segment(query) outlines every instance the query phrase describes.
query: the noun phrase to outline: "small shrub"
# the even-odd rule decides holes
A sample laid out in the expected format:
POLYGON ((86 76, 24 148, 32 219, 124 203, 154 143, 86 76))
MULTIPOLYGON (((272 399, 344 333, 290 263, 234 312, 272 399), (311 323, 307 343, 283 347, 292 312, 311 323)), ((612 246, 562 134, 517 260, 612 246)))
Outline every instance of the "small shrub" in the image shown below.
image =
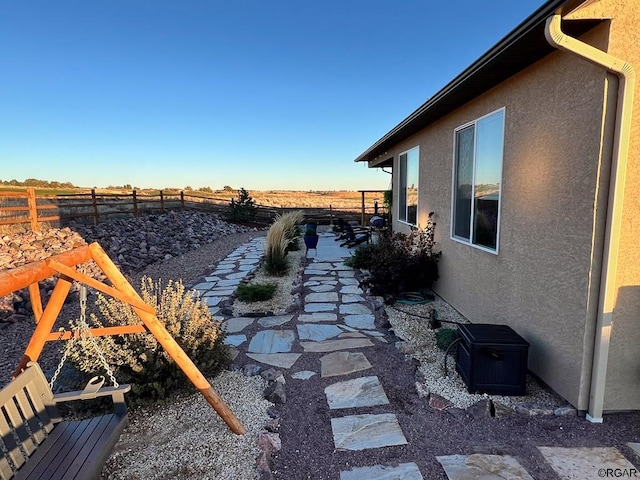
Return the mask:
POLYGON ((277 289, 277 285, 269 283, 261 284, 263 283, 258 283, 254 284, 239 284, 237 291, 237 296, 240 301, 251 303, 251 302, 266 301, 272 299, 277 289))
MULTIPOLYGON (((164 288, 160 281, 155 283, 148 277, 143 277, 141 284, 141 298, 149 305, 156 309, 156 314, 167 330, 204 375, 214 376, 228 366, 230 360, 227 346, 223 343, 225 336, 220 323, 213 319, 208 308, 179 282, 168 281, 164 288)), ((126 334, 128 335, 94 337, 119 383, 132 383, 132 390, 126 397, 130 405, 152 403, 188 386, 190 382, 152 334, 126 334)), ((130 306, 116 299, 98 294, 96 305, 100 316, 91 313, 92 321, 99 327, 142 323, 130 306)), ((68 359, 80 371, 94 375, 104 368, 95 351, 90 338, 85 338, 76 342, 68 359)))
POLYGON ((352 254, 344 263, 349 267, 368 270, 378 256, 381 252, 381 246, 378 244, 369 243, 371 244, 364 244, 357 247, 352 254))
POLYGON ((376 295, 396 295, 402 292, 419 291, 431 288, 433 282, 438 279, 438 263, 441 253, 433 251, 435 243, 434 236, 435 224, 432 211, 429 215, 429 221, 425 229, 421 230, 414 228, 409 235, 399 233, 383 235, 377 244, 365 245, 356 250, 353 257, 349 259, 347 264, 356 268, 367 269, 370 274, 367 281, 372 293, 376 295))
POLYGON ((288 263, 286 257, 288 247, 292 240, 287 237, 286 226, 284 222, 276 220, 268 230, 266 238, 266 245, 264 251, 264 267, 267 274, 278 276, 284 275, 288 269, 288 263))
POLYGON ((257 208, 254 201, 247 190, 241 188, 238 192, 238 196, 237 200, 232 198, 229 205, 229 219, 232 221, 249 221, 254 220, 257 212, 257 208))
POLYGON ((440 350, 446 351, 449 347, 459 336, 458 330, 450 328, 439 328, 435 333, 436 345, 440 350))

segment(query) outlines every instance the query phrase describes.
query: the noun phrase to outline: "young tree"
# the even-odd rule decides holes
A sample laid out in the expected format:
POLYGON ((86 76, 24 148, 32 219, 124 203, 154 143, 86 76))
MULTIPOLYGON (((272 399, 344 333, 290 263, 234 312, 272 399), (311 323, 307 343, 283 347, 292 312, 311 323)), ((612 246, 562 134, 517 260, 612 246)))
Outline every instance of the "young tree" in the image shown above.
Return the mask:
POLYGON ((232 221, 246 221, 255 219, 257 208, 254 201, 249 194, 249 192, 242 187, 238 192, 238 196, 237 200, 232 198, 229 205, 230 208, 229 217, 232 221))

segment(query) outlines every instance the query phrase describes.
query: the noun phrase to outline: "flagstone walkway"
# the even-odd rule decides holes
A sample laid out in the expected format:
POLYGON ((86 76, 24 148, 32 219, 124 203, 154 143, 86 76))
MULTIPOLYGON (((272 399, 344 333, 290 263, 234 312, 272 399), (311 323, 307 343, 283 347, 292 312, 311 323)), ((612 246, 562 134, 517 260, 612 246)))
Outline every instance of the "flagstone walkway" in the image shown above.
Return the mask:
MULTIPOLYGON (((413 431, 391 406, 388 393, 396 391, 388 376, 381 380, 374 367, 376 355, 392 338, 388 332, 376 327, 376 315, 355 277, 355 271, 343 264, 350 251, 338 245, 332 233, 321 233, 318 248, 309 252, 303 275, 303 309, 297 314, 256 317, 220 317, 228 334, 227 342, 247 358, 269 368, 283 369, 286 382, 308 382, 308 389, 322 389, 322 394, 311 394, 290 407, 302 409, 298 421, 310 423, 307 430, 289 426, 281 435, 291 432, 323 442, 333 442, 329 447, 340 460, 339 480, 424 480, 421 469, 430 451, 424 451, 405 461, 411 437, 404 432, 413 431), (326 419, 326 428, 314 426, 308 415, 326 419), (385 455, 373 455, 373 451, 385 451, 385 455), (396 461, 377 462, 382 457, 396 461), (312 405, 317 400, 325 405, 312 405)), ((621 452, 614 448, 561 448, 541 446, 537 449, 559 479, 585 479, 606 477, 603 473, 623 473, 632 478, 640 474, 621 452)), ((194 286, 216 316, 221 314, 219 305, 258 264, 262 255, 262 238, 257 238, 236 249, 201 283, 194 286)), ((470 455, 435 455, 449 480, 484 479, 533 479, 516 459, 508 454, 493 455, 481 452, 470 455)), ((323 465, 315 465, 313 441, 300 437, 297 451, 309 464, 309 473, 303 478, 331 478, 322 472, 323 465)), ((285 464, 273 476, 298 480, 300 473, 286 472, 285 464)), ((629 443, 629 450, 638 453, 640 444, 629 443)))

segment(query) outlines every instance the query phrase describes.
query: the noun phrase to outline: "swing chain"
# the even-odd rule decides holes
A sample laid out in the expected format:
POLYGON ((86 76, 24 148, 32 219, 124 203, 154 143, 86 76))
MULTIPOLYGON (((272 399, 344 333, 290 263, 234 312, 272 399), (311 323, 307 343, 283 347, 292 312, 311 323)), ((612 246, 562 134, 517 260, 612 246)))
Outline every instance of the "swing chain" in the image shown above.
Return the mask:
MULTIPOLYGON (((55 371, 49 382, 49 387, 53 392, 54 385, 56 380, 59 375, 64 364, 65 363, 70 351, 70 343, 73 339, 74 338, 70 339, 65 347, 62 358, 57 366, 55 371)), ((57 340, 60 341, 62 338, 65 330, 62 326, 59 330, 60 334, 57 340)))
POLYGON ((114 387, 118 388, 119 385, 110 366, 96 340, 92 333, 86 320, 87 291, 86 286, 82 283, 80 291, 80 312, 79 325, 81 332, 81 337, 90 340, 90 341, 114 387))
MULTIPOLYGON (((80 331, 80 338, 87 339, 90 341, 114 387, 118 389, 119 385, 112 370, 103 353, 91 331, 86 319, 87 289, 85 285, 81 283, 80 290, 80 315, 78 323, 78 331, 80 331)), ((70 353, 73 342, 77 340, 77 336, 72 331, 72 336, 67 342, 61 359, 49 383, 51 390, 53 390, 55 382, 60 373, 62 368, 70 353)), ((58 341, 62 339, 65 329, 61 326, 58 341)))

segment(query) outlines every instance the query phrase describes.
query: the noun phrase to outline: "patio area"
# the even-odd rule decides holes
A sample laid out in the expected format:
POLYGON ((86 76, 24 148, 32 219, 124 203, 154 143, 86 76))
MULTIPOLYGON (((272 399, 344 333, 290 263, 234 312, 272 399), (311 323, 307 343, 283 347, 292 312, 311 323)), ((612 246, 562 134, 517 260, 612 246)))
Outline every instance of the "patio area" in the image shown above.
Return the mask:
MULTIPOLYGON (((271 455, 269 472, 262 472, 265 478, 299 479, 313 478, 349 480, 379 478, 391 479, 544 478, 597 478, 598 468, 633 470, 638 448, 632 427, 623 428, 624 416, 613 416, 603 425, 588 424, 573 411, 566 417, 552 411, 539 416, 535 407, 492 415, 482 398, 468 408, 458 408, 441 396, 428 392, 428 383, 421 382, 419 362, 406 346, 412 342, 397 337, 398 331, 390 330, 381 304, 361 290, 354 270, 343 264, 352 252, 335 241, 334 233, 321 231, 318 248, 308 252, 303 273, 303 300, 300 311, 286 315, 225 318, 225 327, 229 333, 228 341, 236 350, 235 365, 241 369, 253 364, 259 372, 274 368, 273 383, 282 394, 277 405, 281 449, 271 455), (615 438, 627 437, 622 444, 611 435, 615 430, 615 438), (427 392, 416 386, 421 383, 427 387, 427 392)), ((232 254, 197 288, 205 298, 220 298, 240 282, 247 265, 255 265, 261 254, 262 243, 255 239, 232 254)))

